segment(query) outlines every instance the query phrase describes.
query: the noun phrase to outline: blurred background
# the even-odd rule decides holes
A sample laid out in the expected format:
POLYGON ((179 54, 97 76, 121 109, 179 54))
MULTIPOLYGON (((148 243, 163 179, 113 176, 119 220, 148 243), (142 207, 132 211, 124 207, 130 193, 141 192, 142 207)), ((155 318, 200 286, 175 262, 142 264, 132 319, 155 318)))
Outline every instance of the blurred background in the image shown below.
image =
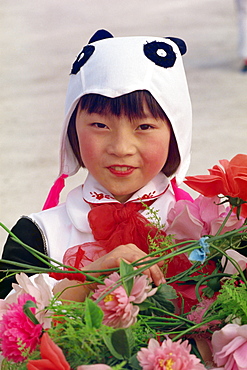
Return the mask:
MULTIPOLYGON (((10 229, 20 216, 41 210, 47 194, 58 173, 58 152, 61 126, 63 119, 65 96, 71 65, 79 51, 97 29, 104 28, 116 36, 142 35, 153 36, 173 36, 182 38, 187 42, 188 52, 184 57, 184 61, 192 100, 194 129, 192 151, 192 161, 189 174, 194 175, 207 173, 207 169, 223 158, 230 159, 237 153, 246 153, 247 125, 247 73, 240 73, 241 60, 238 54, 238 32, 236 8, 234 0, 131 0, 127 1, 115 0, 1 0, 0 7, 0 195, 0 220, 10 229)), ((62 194, 63 201, 69 189, 82 182, 85 175, 83 171, 67 181, 66 189, 62 194)), ((0 228, 0 249, 6 238, 6 232, 0 228)))

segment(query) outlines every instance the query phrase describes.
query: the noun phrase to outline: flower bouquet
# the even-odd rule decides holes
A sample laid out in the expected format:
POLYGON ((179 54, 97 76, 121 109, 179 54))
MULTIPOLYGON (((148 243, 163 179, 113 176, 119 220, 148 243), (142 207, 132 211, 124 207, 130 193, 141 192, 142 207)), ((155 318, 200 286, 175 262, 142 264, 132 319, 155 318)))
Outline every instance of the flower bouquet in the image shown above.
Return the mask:
MULTIPOLYGON (((162 231, 149 241, 150 249, 149 257, 129 265, 122 260, 119 269, 108 270, 106 274, 96 279, 90 275, 90 271, 80 271, 50 259, 24 244, 8 230, 14 239, 47 263, 47 269, 20 265, 7 272, 16 275, 17 284, 13 284, 13 290, 6 299, 0 301, 0 349, 3 357, 2 369, 55 370, 105 370, 109 369, 180 370, 223 369, 230 370, 247 369, 247 281, 246 277, 247 213, 247 155, 237 155, 230 162, 223 160, 211 169, 209 175, 187 177, 185 183, 201 194, 194 200, 179 200, 170 211, 166 227, 166 237, 162 231), (96 287, 84 302, 65 301, 52 293, 52 276, 81 279, 83 284, 96 283, 96 287), (152 265, 163 260, 163 269, 166 283, 155 288, 143 272, 152 265), (29 278, 23 271, 24 266, 27 273, 36 273, 29 278)), ((157 213, 149 207, 150 217, 160 231, 163 227, 157 213)))

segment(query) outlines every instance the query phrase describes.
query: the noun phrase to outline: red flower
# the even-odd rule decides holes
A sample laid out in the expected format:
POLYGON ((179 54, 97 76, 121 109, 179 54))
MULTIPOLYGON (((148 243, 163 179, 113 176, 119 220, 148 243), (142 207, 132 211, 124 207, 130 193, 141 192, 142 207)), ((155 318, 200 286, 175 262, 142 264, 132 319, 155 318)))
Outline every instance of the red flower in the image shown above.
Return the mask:
POLYGON ((216 195, 222 194, 230 199, 229 200, 232 205, 238 206, 235 197, 243 201, 241 205, 241 214, 243 217, 247 217, 247 155, 242 154, 238 154, 229 161, 227 160, 220 160, 221 167, 217 165, 213 166, 213 168, 208 170, 211 175, 190 176, 186 177, 185 183, 190 187, 195 190, 207 197, 212 197, 216 195))
POLYGON ((70 366, 66 360, 64 355, 62 351, 52 340, 49 336, 48 333, 44 333, 41 338, 40 351, 42 359, 36 360, 30 360, 27 365, 27 369, 30 370, 70 370, 70 366))

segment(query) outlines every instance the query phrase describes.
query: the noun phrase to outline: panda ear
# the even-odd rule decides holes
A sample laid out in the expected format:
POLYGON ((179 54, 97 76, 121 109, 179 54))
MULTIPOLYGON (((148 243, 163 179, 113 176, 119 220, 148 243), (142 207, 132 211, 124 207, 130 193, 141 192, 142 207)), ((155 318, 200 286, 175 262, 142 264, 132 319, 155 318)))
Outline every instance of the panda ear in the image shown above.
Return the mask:
POLYGON ((175 43, 176 43, 176 44, 178 47, 182 56, 183 55, 187 52, 187 47, 185 43, 182 39, 173 37, 164 37, 168 39, 169 39, 175 43))
POLYGON ((90 43, 98 41, 103 39, 112 38, 114 37, 111 33, 106 30, 102 29, 101 29, 97 31, 96 31, 94 35, 90 38, 89 43, 90 45, 90 43))

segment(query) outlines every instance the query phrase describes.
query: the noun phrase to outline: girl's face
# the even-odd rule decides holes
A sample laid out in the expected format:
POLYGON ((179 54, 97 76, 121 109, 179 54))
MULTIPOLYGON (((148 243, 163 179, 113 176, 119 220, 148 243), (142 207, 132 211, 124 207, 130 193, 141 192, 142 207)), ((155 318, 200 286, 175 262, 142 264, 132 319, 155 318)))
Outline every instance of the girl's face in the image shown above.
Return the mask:
POLYGON ((145 103, 144 105, 144 117, 131 120, 125 115, 117 116, 110 114, 89 113, 79 108, 76 117, 76 127, 79 143, 81 157, 85 166, 95 179, 113 195, 118 201, 123 202, 127 201, 135 192, 144 186, 161 171, 167 159, 169 147, 170 135, 170 126, 168 121, 159 118, 155 119, 151 114, 145 103))

